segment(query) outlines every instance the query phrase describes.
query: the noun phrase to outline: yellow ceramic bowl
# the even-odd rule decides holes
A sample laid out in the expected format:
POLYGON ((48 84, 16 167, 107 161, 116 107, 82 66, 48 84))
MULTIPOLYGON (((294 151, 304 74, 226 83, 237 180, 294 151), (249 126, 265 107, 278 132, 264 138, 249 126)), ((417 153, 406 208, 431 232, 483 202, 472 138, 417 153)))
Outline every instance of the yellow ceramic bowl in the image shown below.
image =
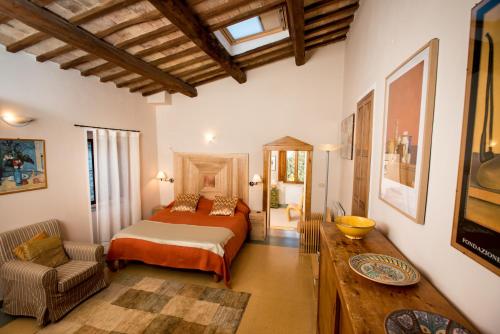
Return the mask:
POLYGON ((345 236, 351 239, 361 239, 365 237, 375 226, 375 221, 367 218, 356 216, 343 216, 335 218, 336 225, 345 236))

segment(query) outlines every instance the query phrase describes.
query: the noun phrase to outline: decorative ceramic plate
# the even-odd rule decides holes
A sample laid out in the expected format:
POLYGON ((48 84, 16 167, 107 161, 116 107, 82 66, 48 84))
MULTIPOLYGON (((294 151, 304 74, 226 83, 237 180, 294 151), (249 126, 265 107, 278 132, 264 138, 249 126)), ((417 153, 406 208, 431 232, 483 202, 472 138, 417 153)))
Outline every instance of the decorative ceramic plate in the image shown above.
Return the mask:
POLYGON ((459 324, 443 316, 428 312, 406 309, 395 311, 388 315, 385 321, 385 330, 387 334, 469 334, 473 333, 466 329, 459 324))
POLYGON ((380 283, 389 285, 406 286, 416 284, 420 279, 420 274, 415 268, 406 261, 386 255, 369 253, 364 253, 350 257, 349 262, 350 267, 357 273, 370 280, 380 283))

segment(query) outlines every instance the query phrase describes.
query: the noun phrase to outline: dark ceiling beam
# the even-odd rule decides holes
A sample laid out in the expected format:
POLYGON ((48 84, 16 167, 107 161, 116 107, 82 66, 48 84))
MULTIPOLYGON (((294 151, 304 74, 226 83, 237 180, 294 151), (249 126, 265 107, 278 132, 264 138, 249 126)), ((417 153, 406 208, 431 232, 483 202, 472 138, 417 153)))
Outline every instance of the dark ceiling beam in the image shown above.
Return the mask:
MULTIPOLYGON (((85 23, 119 9, 124 8, 140 0, 110 0, 102 5, 94 7, 89 10, 71 17, 68 21, 75 25, 79 25, 85 23)), ((12 52, 17 52, 41 42, 51 37, 51 36, 46 34, 42 32, 37 32, 11 44, 7 45, 7 51, 12 52)))
MULTIPOLYGON (((121 30, 131 27, 131 26, 147 22, 157 20, 163 17, 160 13, 155 10, 154 11, 148 12, 131 19, 115 24, 110 27, 95 33, 95 36, 99 38, 104 38, 109 36, 121 30)), ((37 61, 42 62, 49 60, 69 52, 76 50, 76 48, 70 45, 62 46, 37 56, 37 61)))
POLYGON ((304 27, 304 0, 287 0, 287 9, 288 15, 289 29, 291 36, 294 52, 296 65, 299 66, 304 65, 306 61, 305 54, 304 27))
POLYGON ((230 75, 238 82, 242 83, 246 82, 246 75, 233 61, 231 57, 220 43, 202 24, 198 18, 186 4, 181 0, 149 0, 150 3, 167 18, 170 22, 176 26, 203 51, 218 63, 230 75))
POLYGON ((196 89, 192 86, 174 77, 114 46, 102 40, 47 10, 36 5, 28 0, 2 0, 0 3, 0 11, 11 17, 15 18, 37 30, 52 36, 66 43, 98 56, 123 68, 142 75, 151 79, 168 88, 176 90, 186 95, 193 97, 197 95, 196 89))
MULTIPOLYGON (((115 48, 126 49, 136 45, 141 44, 153 38, 155 38, 172 33, 177 31, 176 27, 172 25, 167 25, 148 32, 131 38, 124 41, 118 43, 113 46, 117 47, 115 48)), ((85 55, 72 60, 65 63, 61 64, 61 69, 67 69, 92 61, 99 59, 97 56, 91 54, 85 55)), ((86 76, 114 68, 116 66, 112 63, 105 63, 96 67, 85 70, 81 75, 86 76)), ((133 55, 137 57, 136 53, 133 55)))

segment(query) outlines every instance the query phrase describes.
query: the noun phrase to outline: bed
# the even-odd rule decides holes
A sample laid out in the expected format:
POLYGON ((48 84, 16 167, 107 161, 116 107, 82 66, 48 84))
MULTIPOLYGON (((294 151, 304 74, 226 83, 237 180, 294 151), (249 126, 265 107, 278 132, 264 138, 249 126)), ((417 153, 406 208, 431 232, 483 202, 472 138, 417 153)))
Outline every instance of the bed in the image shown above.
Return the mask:
POLYGON ((196 212, 171 212, 172 203, 146 220, 140 221, 116 234, 110 244, 107 256, 108 263, 112 264, 118 260, 135 260, 154 265, 186 269, 195 269, 214 273, 217 279, 223 279, 228 287, 230 282, 230 266, 247 237, 250 229, 249 216, 250 210, 246 203, 248 199, 248 155, 241 154, 221 155, 193 154, 175 153, 174 158, 175 163, 174 176, 175 180, 174 193, 198 193, 202 195, 198 203, 196 212), (240 198, 233 216, 209 216, 215 195, 240 198))

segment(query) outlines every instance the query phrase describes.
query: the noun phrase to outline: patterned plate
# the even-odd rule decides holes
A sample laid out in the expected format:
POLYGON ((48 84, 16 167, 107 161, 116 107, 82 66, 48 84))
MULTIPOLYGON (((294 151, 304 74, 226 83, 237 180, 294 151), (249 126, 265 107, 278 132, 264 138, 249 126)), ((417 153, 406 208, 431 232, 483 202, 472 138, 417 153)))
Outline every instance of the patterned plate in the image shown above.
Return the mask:
POLYGON ((385 321, 385 330, 387 334, 419 334, 423 333, 428 334, 473 334, 471 332, 455 322, 440 315, 428 312, 406 309, 398 310, 388 315, 385 321))
POLYGON ((370 280, 380 283, 389 285, 406 286, 416 284, 420 279, 420 274, 415 268, 406 261, 386 255, 369 253, 364 253, 350 257, 349 262, 350 267, 357 273, 370 280))

